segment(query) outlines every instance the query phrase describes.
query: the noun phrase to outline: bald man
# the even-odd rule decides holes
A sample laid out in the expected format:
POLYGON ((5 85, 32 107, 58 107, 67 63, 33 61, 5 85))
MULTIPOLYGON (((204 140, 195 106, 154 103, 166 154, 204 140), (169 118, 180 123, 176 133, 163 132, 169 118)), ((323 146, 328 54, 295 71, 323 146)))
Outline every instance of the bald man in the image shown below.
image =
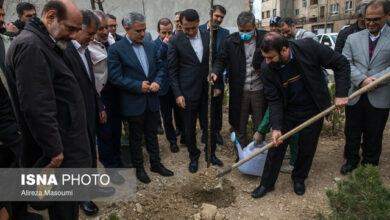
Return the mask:
MULTIPOLYGON (((23 135, 23 147, 20 166, 25 167, 70 168, 91 168, 91 152, 88 137, 83 96, 78 83, 74 75, 64 62, 63 57, 63 51, 68 41, 75 38, 77 32, 81 29, 82 21, 81 13, 72 1, 52 1, 46 3, 42 11, 41 19, 34 17, 27 22, 24 31, 11 43, 6 59, 6 76, 8 80, 10 91, 23 135)), ((48 202, 49 207, 39 207, 48 208, 50 219, 78 219, 78 207, 76 202, 48 202)))

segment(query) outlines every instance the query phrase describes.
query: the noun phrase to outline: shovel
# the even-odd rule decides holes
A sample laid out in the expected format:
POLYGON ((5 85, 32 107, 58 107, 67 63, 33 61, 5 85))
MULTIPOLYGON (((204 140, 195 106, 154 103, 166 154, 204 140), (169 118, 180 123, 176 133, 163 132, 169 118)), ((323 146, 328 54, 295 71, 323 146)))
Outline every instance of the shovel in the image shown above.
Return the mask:
MULTIPOLYGON (((287 139, 296 133, 307 127, 327 115, 335 109, 336 109, 336 105, 332 105, 332 106, 328 108, 316 115, 309 119, 305 122, 281 136, 278 140, 285 140, 287 139)), ((259 149, 252 154, 246 158, 232 165, 226 169, 222 171, 218 171, 217 176, 220 180, 216 188, 222 188, 222 179, 221 177, 231 172, 235 168, 236 168, 258 155, 264 151, 269 149, 275 145, 272 142, 259 149)), ((356 91, 348 97, 348 100, 351 100, 363 94, 375 89, 377 87, 384 81, 390 78, 390 72, 387 73, 366 86, 356 91)))

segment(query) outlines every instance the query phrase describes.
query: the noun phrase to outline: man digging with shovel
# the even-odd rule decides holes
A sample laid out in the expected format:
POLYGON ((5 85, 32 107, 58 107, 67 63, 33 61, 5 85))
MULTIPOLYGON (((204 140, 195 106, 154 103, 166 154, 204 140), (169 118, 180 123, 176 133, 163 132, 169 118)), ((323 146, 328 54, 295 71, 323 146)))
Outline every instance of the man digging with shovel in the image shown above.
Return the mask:
MULTIPOLYGON (((339 108, 343 107, 349 102, 347 97, 350 84, 350 67, 349 63, 345 57, 318 43, 311 39, 306 39, 289 42, 286 38, 275 32, 270 32, 264 36, 261 46, 261 52, 265 59, 262 65, 262 79, 264 86, 264 94, 269 104, 270 122, 272 130, 272 141, 275 147, 271 148, 268 152, 261 183, 252 193, 252 198, 258 198, 262 197, 274 189, 274 185, 276 181, 281 167, 288 143, 278 140, 282 135, 313 116, 322 111, 331 105, 329 91, 321 70, 321 66, 328 68, 333 69, 336 83, 336 92, 335 105, 339 108)), ((299 140, 299 152, 292 175, 294 186, 294 192, 298 195, 303 195, 305 192, 305 186, 304 181, 307 177, 314 157, 323 122, 323 118, 300 131, 299 140)))

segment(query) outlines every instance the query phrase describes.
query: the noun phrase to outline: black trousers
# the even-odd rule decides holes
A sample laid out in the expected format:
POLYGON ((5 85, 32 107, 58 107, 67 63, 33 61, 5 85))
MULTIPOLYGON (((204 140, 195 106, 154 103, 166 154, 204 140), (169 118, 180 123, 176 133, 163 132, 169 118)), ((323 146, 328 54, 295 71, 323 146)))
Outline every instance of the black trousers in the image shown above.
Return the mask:
POLYGON ((53 202, 53 205, 48 208, 49 218, 51 220, 77 220, 79 215, 79 209, 78 202, 53 202))
POLYGON ((157 128, 158 124, 159 112, 152 112, 147 108, 143 114, 138 116, 132 116, 125 118, 128 122, 129 126, 129 145, 131 153, 133 164, 136 168, 143 167, 142 140, 144 135, 147 150, 149 154, 151 166, 156 165, 160 163, 159 146, 157 136, 157 128))
POLYGON ((166 137, 168 141, 172 144, 177 142, 176 134, 175 133, 175 129, 173 125, 173 122, 172 111, 174 116, 176 127, 176 129, 183 131, 182 119, 181 119, 179 107, 176 105, 176 101, 172 91, 170 87, 168 91, 165 95, 159 97, 160 101, 160 105, 163 121, 166 137))
MULTIPOLYGON (((198 115, 202 110, 207 116, 208 108, 208 99, 207 95, 202 94, 201 99, 196 101, 192 101, 186 100, 186 108, 182 110, 182 117, 184 125, 185 139, 189 154, 191 160, 198 160, 200 153, 199 149, 197 148, 196 137, 196 124, 198 115)), ((214 154, 216 149, 216 142, 215 127, 211 127, 211 153, 214 154)), ((215 117, 211 116, 211 125, 213 122, 213 118, 215 117)), ((206 151, 206 145, 205 147, 205 153, 206 151)))
MULTIPOLYGON (((222 129, 222 125, 223 113, 222 109, 223 105, 224 89, 223 85, 221 93, 222 92, 219 96, 215 97, 212 98, 212 113, 213 121, 211 125, 216 131, 218 134, 222 129)), ((208 120, 207 109, 206 110, 199 113, 199 119, 200 127, 204 135, 208 135, 208 131, 207 120, 208 120)))
MULTIPOLYGON (((314 156, 317 147, 318 141, 322 127, 323 123, 323 119, 322 119, 300 131, 299 136, 299 153, 295 163, 294 169, 292 173, 292 179, 295 181, 304 181, 308 176, 314 156)), ((268 152, 264 169, 261 181, 261 185, 267 187, 274 186, 278 176, 284 157, 288 144, 288 140, 285 140, 282 144, 277 147, 270 148, 268 152)), ((291 130, 303 122, 304 121, 285 121, 283 127, 282 134, 284 134, 291 130)))
POLYGON ((360 161, 359 151, 362 146, 362 155, 363 159, 360 163, 365 164, 369 164, 378 165, 382 149, 382 143, 383 133, 389 114, 389 109, 381 109, 373 107, 370 103, 366 94, 363 94, 355 105, 346 107, 346 116, 345 131, 346 141, 344 155, 347 160, 347 163, 357 165, 360 161), (363 142, 361 141, 363 136, 363 142))
MULTIPOLYGON (((97 123, 97 127, 96 131, 98 147, 99 159, 105 168, 117 168, 122 166, 121 155, 121 150, 120 152, 121 145, 122 117, 120 112, 120 108, 119 91, 112 89, 105 89, 101 93, 101 100, 105 106, 105 110, 107 114, 107 123, 103 124, 97 123)), ((96 157, 96 153, 92 154, 96 157)))

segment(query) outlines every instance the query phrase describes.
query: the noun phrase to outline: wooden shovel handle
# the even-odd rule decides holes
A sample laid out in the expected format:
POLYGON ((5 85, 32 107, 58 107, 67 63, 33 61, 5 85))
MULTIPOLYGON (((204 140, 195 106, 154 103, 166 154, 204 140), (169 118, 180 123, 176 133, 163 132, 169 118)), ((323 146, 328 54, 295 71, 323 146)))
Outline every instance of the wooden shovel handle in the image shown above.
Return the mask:
MULTIPOLYGON (((285 140, 287 139, 296 133, 307 127, 320 119, 324 117, 334 110, 337 106, 333 105, 332 106, 319 113, 290 131, 281 136, 278 140, 285 140)), ((384 75, 366 86, 356 91, 348 97, 348 101, 355 98, 376 88, 379 84, 388 79, 390 79, 390 72, 389 72, 384 75)), ((259 149, 244 159, 234 164, 230 167, 223 171, 217 174, 219 175, 216 176, 220 177, 228 173, 233 169, 238 167, 244 163, 258 155, 268 149, 269 149, 275 145, 272 142, 259 149)))

